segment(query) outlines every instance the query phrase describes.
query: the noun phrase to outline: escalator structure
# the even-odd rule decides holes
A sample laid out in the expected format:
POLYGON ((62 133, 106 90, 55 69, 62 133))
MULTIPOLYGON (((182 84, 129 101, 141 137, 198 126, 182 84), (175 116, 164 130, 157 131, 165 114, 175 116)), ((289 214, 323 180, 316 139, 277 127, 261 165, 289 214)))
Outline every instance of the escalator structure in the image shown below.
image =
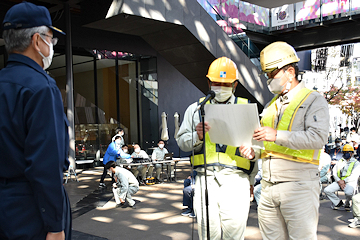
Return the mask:
POLYGON ((108 10, 106 17, 83 25, 85 27, 99 29, 107 31, 139 36, 143 39, 160 55, 180 72, 184 76, 201 91, 205 94, 208 90, 208 85, 206 75, 211 62, 220 57, 225 56, 231 59, 237 64, 240 74, 239 84, 234 95, 248 98, 252 103, 257 103, 260 110, 272 97, 266 86, 265 81, 262 76, 259 76, 259 65, 258 61, 259 51, 245 34, 228 34, 221 28, 201 5, 196 1, 184 1, 180 0, 166 1, 155 0, 151 1, 114 0, 108 10))

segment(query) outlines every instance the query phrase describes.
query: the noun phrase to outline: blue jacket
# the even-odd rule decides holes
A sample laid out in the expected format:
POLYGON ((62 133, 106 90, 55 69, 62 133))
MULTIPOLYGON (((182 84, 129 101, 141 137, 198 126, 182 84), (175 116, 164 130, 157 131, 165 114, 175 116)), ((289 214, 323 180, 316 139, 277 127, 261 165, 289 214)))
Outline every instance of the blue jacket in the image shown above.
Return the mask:
POLYGON ((38 205, 27 207, 37 208, 45 228, 52 232, 58 232, 64 230, 63 211, 63 202, 66 197, 63 188, 63 171, 68 169, 69 164, 68 159, 69 138, 68 133, 68 122, 64 112, 61 94, 54 80, 33 60, 23 55, 17 54, 10 54, 6 68, 0 70, 0 178, 19 178, 28 181, 38 205))
POLYGON ((106 165, 109 161, 113 161, 116 162, 117 157, 120 156, 122 157, 120 158, 126 158, 124 159, 130 158, 130 155, 123 152, 121 148, 120 149, 116 149, 116 145, 115 142, 111 142, 108 147, 106 152, 103 158, 103 164, 106 165))

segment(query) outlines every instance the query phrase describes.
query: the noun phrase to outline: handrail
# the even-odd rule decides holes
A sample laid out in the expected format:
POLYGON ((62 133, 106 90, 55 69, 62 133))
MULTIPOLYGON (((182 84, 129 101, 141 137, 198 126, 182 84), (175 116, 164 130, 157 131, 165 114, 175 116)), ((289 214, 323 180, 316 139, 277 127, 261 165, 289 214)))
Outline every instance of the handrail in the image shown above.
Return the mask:
MULTIPOLYGON (((239 33, 239 31, 231 24, 229 24, 231 30, 231 34, 228 35, 233 39, 233 40, 240 48, 250 59, 253 58, 259 58, 260 51, 257 48, 246 35, 245 33, 239 33)), ((207 0, 205 0, 206 4, 211 7, 212 10, 216 13, 217 19, 222 20, 227 22, 225 18, 229 18, 229 16, 222 16, 212 4, 207 0)), ((207 10, 206 7, 203 9, 207 10)), ((257 67, 259 67, 258 64, 257 67)))
MULTIPOLYGON (((257 32, 261 32, 265 34, 270 34, 274 31, 283 30, 289 28, 295 28, 298 26, 306 26, 313 27, 315 22, 320 25, 323 25, 324 22, 332 20, 336 18, 340 18, 349 20, 353 20, 352 19, 354 15, 360 14, 360 5, 358 0, 348 0, 344 2, 337 0, 330 2, 325 2, 322 0, 318 0, 317 8, 311 8, 314 10, 305 13, 305 18, 306 19, 298 17, 294 14, 294 20, 279 26, 272 26, 271 21, 271 10, 275 8, 267 8, 260 7, 254 4, 250 4, 255 8, 269 9, 268 17, 266 22, 264 26, 257 23, 250 22, 246 21, 240 19, 240 14, 244 13, 239 9, 240 4, 249 4, 243 1, 233 2, 237 4, 225 3, 214 0, 212 2, 216 2, 224 5, 222 6, 227 6, 229 11, 232 11, 232 15, 234 15, 234 8, 238 7, 238 21, 243 24, 246 29, 257 32), (329 10, 334 8, 332 7, 338 4, 335 13, 329 10), (317 14, 317 9, 320 9, 319 14, 317 14), (306 16, 306 13, 310 14, 306 16), (269 25, 266 24, 268 21, 269 25), (254 26, 257 25, 258 27, 254 26)), ((224 19, 219 12, 215 9, 214 5, 207 0, 198 0, 199 3, 207 3, 221 19, 224 19)), ((302 4, 303 8, 295 10, 298 4, 302 3, 306 4, 306 1, 300 1, 297 3, 287 5, 291 6, 292 5, 295 11, 293 13, 299 13, 307 5, 303 5, 302 4)), ((280 8, 283 6, 278 6, 276 8, 280 8)), ((263 16, 260 20, 265 18, 263 16)), ((203 8, 207 11, 206 7, 203 8)), ((259 13, 255 12, 254 15, 259 13)), ((264 11, 263 14, 267 14, 264 11)))

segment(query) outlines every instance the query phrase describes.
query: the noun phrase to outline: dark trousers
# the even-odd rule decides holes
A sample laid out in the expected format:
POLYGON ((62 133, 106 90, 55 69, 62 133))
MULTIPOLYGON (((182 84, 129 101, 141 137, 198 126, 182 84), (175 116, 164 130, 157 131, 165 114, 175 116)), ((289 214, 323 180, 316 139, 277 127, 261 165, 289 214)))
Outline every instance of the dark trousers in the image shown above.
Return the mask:
POLYGON ((191 186, 191 185, 188 186, 183 189, 183 206, 188 206, 189 209, 193 209, 193 200, 194 190, 191 186))
MULTIPOLYGON (((29 182, 24 181, 22 182, 14 182, 0 183, 0 240, 15 239, 45 239, 48 232, 44 229, 43 220, 40 214, 38 204, 33 193, 29 182)), ((63 203, 64 209, 63 216, 65 228, 65 240, 71 240, 71 228, 72 222, 70 204, 67 194, 63 187, 64 195, 64 199, 63 203)))
MULTIPOLYGON (((104 180, 107 175, 107 170, 108 170, 105 166, 104 164, 104 168, 103 173, 100 180, 100 183, 104 183, 104 180)), ((112 183, 116 182, 115 181, 113 177, 112 178, 112 183)))

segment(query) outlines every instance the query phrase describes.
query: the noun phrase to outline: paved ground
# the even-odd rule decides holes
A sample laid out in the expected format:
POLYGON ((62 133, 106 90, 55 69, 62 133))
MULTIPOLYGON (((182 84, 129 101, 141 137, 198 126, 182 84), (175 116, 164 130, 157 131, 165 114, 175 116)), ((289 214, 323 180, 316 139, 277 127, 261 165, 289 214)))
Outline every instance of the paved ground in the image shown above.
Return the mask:
MULTIPOLYGON (((190 173, 190 168, 188 162, 180 162, 178 166, 178 178, 177 182, 158 184, 150 186, 140 186, 140 190, 134 197, 137 203, 137 209, 128 208, 115 208, 115 202, 110 188, 101 190, 98 189, 99 180, 102 173, 102 167, 98 167, 84 170, 77 170, 79 182, 73 181, 69 181, 65 186, 69 195, 73 213, 73 239, 96 240, 107 239, 111 240, 124 239, 169 240, 167 239, 182 240, 191 239, 198 240, 197 228, 193 221, 194 219, 180 215, 183 209, 182 202, 183 179, 190 173)), ((331 204, 329 200, 322 200, 320 208, 320 218, 318 228, 318 240, 351 240, 360 239, 360 228, 354 229, 348 228, 348 219, 352 218, 352 213, 344 211, 335 211, 329 208, 331 204)), ((255 203, 251 203, 251 205, 245 239, 258 240, 262 239, 259 230, 257 223, 257 215, 255 203)), ((105 182, 110 186, 110 177, 105 182)), ((304 205, 298 207, 306 207, 306 202, 304 205)))

